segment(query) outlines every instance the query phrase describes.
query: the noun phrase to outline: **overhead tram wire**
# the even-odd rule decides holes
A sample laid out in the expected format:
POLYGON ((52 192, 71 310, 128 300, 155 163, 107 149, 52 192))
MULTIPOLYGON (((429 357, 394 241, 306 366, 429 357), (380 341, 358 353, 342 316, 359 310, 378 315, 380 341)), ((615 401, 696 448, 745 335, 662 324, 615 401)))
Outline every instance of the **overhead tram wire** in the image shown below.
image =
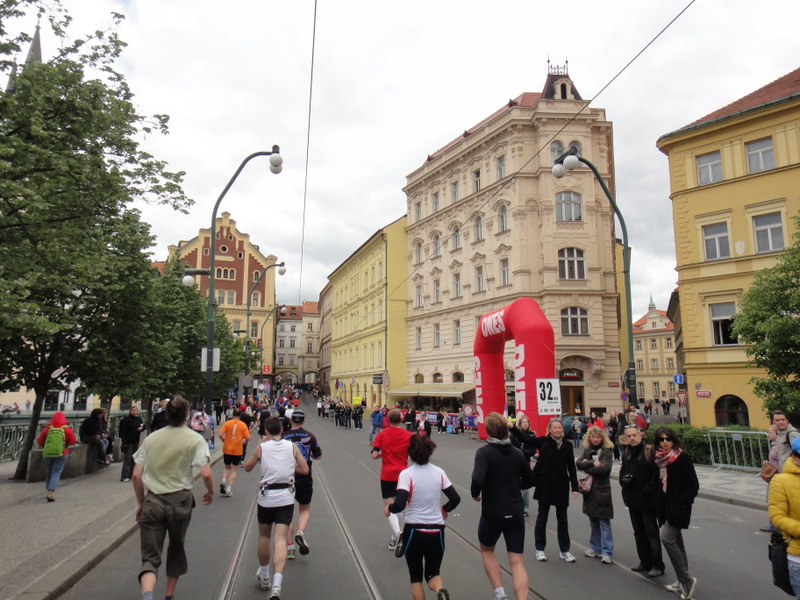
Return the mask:
POLYGON ((309 162, 310 150, 310 140, 312 109, 313 89, 315 54, 316 26, 317 20, 317 11, 318 1, 315 0, 312 31, 312 39, 310 77, 308 103, 306 151, 304 179, 303 201, 301 233, 300 262, 299 275, 298 305, 302 305, 302 288, 304 257, 304 252, 306 221, 307 203, 309 162))
MULTIPOLYGON (((617 79, 660 37, 697 1, 691 0, 688 4, 674 17, 652 38, 634 56, 625 66, 621 69, 599 90, 595 96, 565 122, 560 129, 553 134, 544 145, 540 148, 490 196, 476 209, 472 211, 468 221, 473 219, 482 210, 494 200, 504 188, 514 180, 545 148, 549 148, 550 143, 560 134, 587 109, 591 106, 593 102, 609 88, 613 82, 617 79)), ((406 283, 420 267, 418 267, 387 295, 388 297, 406 283)), ((452 235, 442 240, 442 245, 451 239, 452 235)), ((431 259, 430 255, 422 264, 426 263, 431 259)), ((361 322, 366 321, 366 314, 361 322)))

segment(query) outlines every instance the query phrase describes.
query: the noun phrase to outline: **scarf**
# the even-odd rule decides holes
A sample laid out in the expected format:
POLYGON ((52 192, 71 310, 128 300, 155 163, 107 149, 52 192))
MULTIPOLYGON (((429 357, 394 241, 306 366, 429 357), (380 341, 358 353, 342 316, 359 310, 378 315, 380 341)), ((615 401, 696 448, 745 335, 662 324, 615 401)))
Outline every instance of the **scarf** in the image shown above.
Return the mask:
POLYGON ((679 457, 683 450, 681 449, 675 449, 673 448, 669 450, 656 450, 655 457, 655 462, 659 469, 659 476, 662 482, 662 489, 665 494, 667 490, 667 466, 671 464, 679 457))
POLYGON ((556 442, 558 449, 562 444, 563 440, 563 436, 557 438, 551 434, 547 435, 556 442))
POLYGON ((509 445, 511 444, 511 440, 507 437, 503 439, 502 440, 497 438, 491 437, 489 437, 486 442, 499 445, 509 445))

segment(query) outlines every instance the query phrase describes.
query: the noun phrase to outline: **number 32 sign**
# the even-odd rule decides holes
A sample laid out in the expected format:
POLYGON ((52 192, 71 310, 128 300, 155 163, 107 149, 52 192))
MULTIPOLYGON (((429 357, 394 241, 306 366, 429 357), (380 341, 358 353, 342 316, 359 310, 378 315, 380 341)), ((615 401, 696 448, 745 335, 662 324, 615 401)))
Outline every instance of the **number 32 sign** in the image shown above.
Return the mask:
POLYGON ((560 386, 559 379, 537 379, 536 384, 539 415, 560 415, 562 411, 560 393, 560 386))

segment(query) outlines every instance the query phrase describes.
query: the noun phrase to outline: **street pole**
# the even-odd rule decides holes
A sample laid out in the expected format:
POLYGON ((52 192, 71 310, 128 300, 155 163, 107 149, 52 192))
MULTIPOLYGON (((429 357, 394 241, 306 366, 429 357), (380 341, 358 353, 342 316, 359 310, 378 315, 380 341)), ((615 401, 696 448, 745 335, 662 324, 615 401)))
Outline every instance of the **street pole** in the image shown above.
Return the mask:
POLYGON ((247 163, 254 158, 260 156, 270 156, 270 171, 277 175, 282 169, 282 159, 278 145, 274 145, 271 151, 261 151, 253 153, 244 159, 223 190, 216 202, 213 209, 209 234, 210 253, 208 305, 207 320, 207 326, 205 380, 205 405, 207 414, 211 414, 212 408, 213 386, 214 328, 215 288, 216 224, 217 212, 221 202, 247 163))
POLYGON ((614 198, 596 167, 588 160, 579 155, 576 146, 570 146, 570 148, 555 159, 552 172, 555 177, 560 178, 564 176, 568 170, 572 170, 582 163, 589 167, 605 193, 621 226, 623 242, 623 271, 625 288, 627 317, 626 321, 628 350, 628 366, 624 383, 629 388, 629 403, 637 404, 636 376, 634 355, 633 334, 633 322, 631 288, 631 276, 630 267, 631 257, 626 224, 614 198))

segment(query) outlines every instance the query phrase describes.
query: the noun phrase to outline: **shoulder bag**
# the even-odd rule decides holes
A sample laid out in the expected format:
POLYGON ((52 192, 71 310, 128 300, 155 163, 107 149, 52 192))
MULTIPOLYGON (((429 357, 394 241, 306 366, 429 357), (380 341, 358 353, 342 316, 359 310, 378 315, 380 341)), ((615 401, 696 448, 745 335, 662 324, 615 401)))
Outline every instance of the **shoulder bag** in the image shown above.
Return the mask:
POLYGON ((585 495, 591 492, 593 481, 593 476, 587 473, 584 473, 578 477, 578 489, 579 493, 585 495))

